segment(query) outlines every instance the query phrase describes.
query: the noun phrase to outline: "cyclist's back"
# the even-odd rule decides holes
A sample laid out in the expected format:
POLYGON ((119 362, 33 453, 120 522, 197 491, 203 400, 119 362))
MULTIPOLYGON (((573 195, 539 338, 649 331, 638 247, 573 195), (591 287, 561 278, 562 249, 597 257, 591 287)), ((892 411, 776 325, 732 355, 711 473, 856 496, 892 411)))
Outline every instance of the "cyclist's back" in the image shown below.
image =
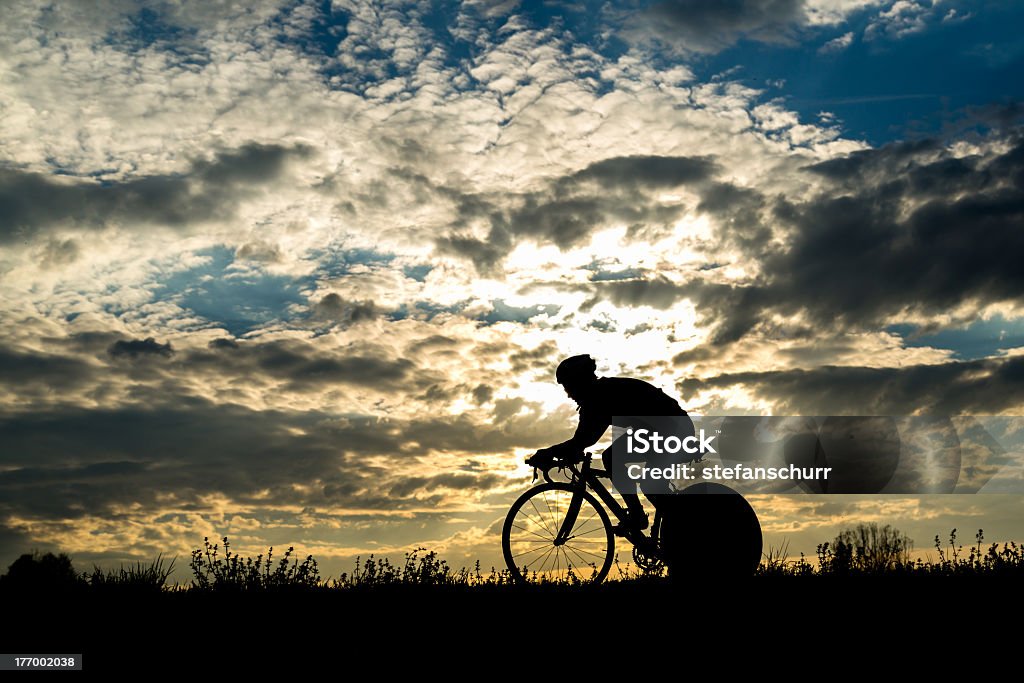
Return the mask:
POLYGON ((675 400, 653 385, 639 379, 624 377, 601 377, 594 382, 586 395, 580 397, 580 420, 624 427, 632 426, 626 419, 633 416, 683 416, 688 415, 675 400))

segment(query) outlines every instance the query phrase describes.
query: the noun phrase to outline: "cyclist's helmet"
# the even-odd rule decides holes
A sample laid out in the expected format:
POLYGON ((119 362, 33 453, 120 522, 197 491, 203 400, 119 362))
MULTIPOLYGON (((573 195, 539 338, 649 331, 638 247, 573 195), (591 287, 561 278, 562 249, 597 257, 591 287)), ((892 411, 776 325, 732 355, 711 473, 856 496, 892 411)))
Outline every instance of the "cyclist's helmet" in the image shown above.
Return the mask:
POLYGON ((562 361, 558 366, 556 372, 556 379, 559 384, 576 383, 594 378, 596 371, 596 362, 587 354, 583 354, 570 357, 562 361))

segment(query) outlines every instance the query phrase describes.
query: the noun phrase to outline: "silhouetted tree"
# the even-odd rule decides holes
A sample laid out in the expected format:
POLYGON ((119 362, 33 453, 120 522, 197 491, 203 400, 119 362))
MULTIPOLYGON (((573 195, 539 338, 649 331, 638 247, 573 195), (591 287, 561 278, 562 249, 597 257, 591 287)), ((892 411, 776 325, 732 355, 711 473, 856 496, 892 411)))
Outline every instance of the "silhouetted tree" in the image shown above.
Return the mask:
POLYGON ((889 525, 880 526, 876 522, 858 524, 855 528, 841 531, 832 542, 833 571, 841 571, 846 568, 854 568, 869 572, 884 571, 900 564, 909 562, 909 556, 913 543, 907 535, 889 525))
POLYGON ((84 585, 84 581, 77 574, 68 555, 62 553, 58 555, 48 552, 42 556, 37 552, 31 554, 24 554, 11 564, 6 575, 0 577, 0 589, 7 590, 48 591, 58 591, 69 590, 84 585))

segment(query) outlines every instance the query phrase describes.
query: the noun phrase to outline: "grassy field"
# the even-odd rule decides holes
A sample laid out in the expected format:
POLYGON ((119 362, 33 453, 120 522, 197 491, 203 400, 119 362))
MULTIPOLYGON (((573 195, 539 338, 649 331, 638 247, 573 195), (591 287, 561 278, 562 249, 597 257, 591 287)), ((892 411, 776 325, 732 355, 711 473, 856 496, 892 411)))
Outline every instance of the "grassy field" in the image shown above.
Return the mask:
MULTIPOLYGON (((142 595, 165 594, 342 593, 368 591, 399 587, 442 588, 476 591, 518 588, 507 569, 455 568, 424 547, 407 552, 403 562, 396 564, 386 558, 357 558, 353 570, 332 578, 322 578, 315 557, 297 558, 293 546, 275 558, 274 549, 252 558, 233 553, 227 536, 218 543, 204 538, 203 547, 193 550, 190 562, 192 578, 188 583, 168 583, 175 563, 159 555, 155 560, 105 571, 96 566, 91 572, 78 572, 66 554, 22 555, 0 579, 0 594, 60 593, 66 595, 142 595)), ((751 578, 924 577, 948 576, 975 577, 1024 576, 1024 548, 1014 542, 985 544, 983 530, 979 530, 966 549, 953 528, 947 540, 933 539, 938 561, 910 560, 911 540, 889 526, 863 524, 817 546, 816 558, 789 558, 785 548, 768 548, 751 578)), ((642 571, 616 558, 617 578, 604 583, 626 586, 671 584, 668 570, 642 571)), ((545 581, 553 589, 594 589, 585 582, 571 577, 545 581)))
MULTIPOLYGON (((908 561, 903 537, 891 529, 869 545, 853 545, 857 535, 843 535, 819 546, 816 558, 786 558, 780 549, 769 549, 755 575, 740 579, 698 574, 676 582, 660 573, 642 573, 623 566, 625 578, 596 585, 563 581, 536 586, 515 585, 506 571, 451 567, 434 553, 420 549, 409 552, 401 564, 374 557, 359 561, 352 571, 324 581, 313 557, 297 558, 291 548, 281 556, 240 557, 232 552, 227 539, 195 549, 191 558, 192 580, 183 586, 167 583, 173 565, 164 558, 111 571, 77 572, 67 555, 24 555, 0 581, 0 596, 5 608, 3 652, 84 652, 89 669, 131 673, 153 665, 169 670, 222 665, 250 671, 287 660, 318 667, 340 665, 348 658, 368 656, 385 645, 399 647, 402 655, 435 658, 455 647, 496 654, 535 647, 536 642, 564 642, 570 633, 575 645, 599 646, 619 640, 653 642, 674 632, 751 633, 764 640, 779 629, 806 641, 853 638, 894 639, 937 623, 978 635, 988 612, 1017 621, 1024 566, 1024 555, 1018 544, 986 545, 981 530, 969 546, 961 546, 954 531, 946 541, 936 540, 937 562, 908 561)), ((403 660, 380 662, 389 667, 403 660)))

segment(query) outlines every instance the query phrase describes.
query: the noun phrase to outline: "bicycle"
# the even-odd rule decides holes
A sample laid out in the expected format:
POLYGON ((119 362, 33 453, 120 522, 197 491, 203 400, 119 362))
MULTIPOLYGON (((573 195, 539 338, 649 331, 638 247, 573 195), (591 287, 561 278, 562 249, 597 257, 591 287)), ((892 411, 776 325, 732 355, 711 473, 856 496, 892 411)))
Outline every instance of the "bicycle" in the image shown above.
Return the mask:
POLYGON ((626 527, 627 513, 599 479, 611 477, 607 471, 592 466, 592 453, 582 453, 572 457, 539 462, 532 458, 526 461, 533 466, 542 471, 545 481, 524 492, 512 505, 506 517, 502 532, 502 548, 507 567, 516 581, 525 583, 558 580, 599 583, 605 579, 615 558, 615 537, 619 534, 633 545, 633 560, 644 572, 659 572, 666 564, 660 540, 664 516, 656 510, 649 535, 626 527), (616 533, 602 501, 627 530, 616 533), (556 467, 569 477, 569 482, 554 481, 549 474, 556 467), (598 495, 596 499, 588 488, 598 495))

